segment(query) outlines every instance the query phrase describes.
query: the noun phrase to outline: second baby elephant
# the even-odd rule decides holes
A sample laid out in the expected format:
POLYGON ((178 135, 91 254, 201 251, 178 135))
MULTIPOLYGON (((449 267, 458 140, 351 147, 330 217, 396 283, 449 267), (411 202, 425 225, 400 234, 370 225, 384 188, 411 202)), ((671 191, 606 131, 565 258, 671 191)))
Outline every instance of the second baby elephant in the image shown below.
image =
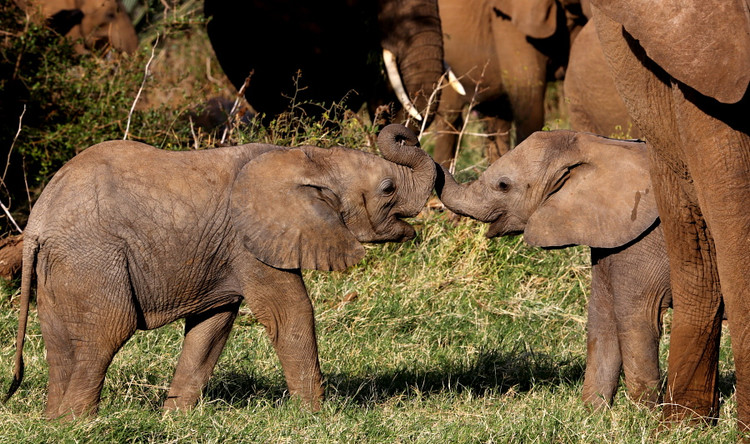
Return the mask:
POLYGON ((322 379, 318 357, 313 310, 299 269, 342 270, 360 260, 366 254, 360 242, 406 241, 416 236, 413 227, 400 219, 418 214, 432 191, 436 172, 432 160, 420 149, 413 133, 401 125, 389 125, 379 134, 378 145, 385 159, 362 151, 340 147, 326 149, 309 146, 290 148, 259 144, 185 152, 166 151, 131 141, 109 141, 84 150, 57 172, 34 205, 25 231, 19 330, 12 395, 23 374, 22 354, 33 274, 37 276, 37 307, 49 365, 47 417, 86 415, 97 410, 106 371, 118 349, 138 330, 154 329, 185 317, 185 336, 182 352, 164 405, 166 409, 193 407, 209 378, 223 348, 243 298, 266 329, 281 362, 289 392, 317 409, 322 396, 322 379))
POLYGON ((608 405, 614 398, 622 366, 630 398, 654 405, 659 399, 660 378, 658 355, 662 313, 670 304, 669 264, 649 175, 645 142, 611 140, 593 134, 561 130, 535 133, 510 152, 494 162, 477 180, 469 184, 458 184, 447 171, 437 172, 436 189, 441 200, 452 211, 490 224, 486 237, 522 234, 529 245, 550 248, 581 245, 591 246, 592 286, 588 309, 587 360, 583 392, 584 402, 594 407, 608 405))

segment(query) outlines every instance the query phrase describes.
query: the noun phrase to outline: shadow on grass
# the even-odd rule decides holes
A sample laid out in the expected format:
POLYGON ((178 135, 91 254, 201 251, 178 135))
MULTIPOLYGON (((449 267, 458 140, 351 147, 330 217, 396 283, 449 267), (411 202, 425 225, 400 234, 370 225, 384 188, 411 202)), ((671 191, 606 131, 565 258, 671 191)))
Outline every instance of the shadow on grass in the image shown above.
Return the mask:
MULTIPOLYGON (((380 403, 394 397, 426 397, 442 393, 462 393, 469 391, 479 397, 488 393, 525 392, 536 386, 570 386, 579 384, 584 375, 584 363, 579 360, 565 360, 545 354, 528 352, 522 353, 488 351, 479 354, 475 360, 468 365, 448 362, 434 364, 434 368, 420 369, 390 367, 385 365, 365 376, 353 376, 344 373, 326 374, 326 396, 348 398, 361 405, 380 403)), ((282 379, 273 381, 257 378, 251 375, 228 372, 215 375, 204 395, 206 399, 221 399, 233 405, 247 402, 248 397, 265 398, 275 403, 287 393, 282 379)))

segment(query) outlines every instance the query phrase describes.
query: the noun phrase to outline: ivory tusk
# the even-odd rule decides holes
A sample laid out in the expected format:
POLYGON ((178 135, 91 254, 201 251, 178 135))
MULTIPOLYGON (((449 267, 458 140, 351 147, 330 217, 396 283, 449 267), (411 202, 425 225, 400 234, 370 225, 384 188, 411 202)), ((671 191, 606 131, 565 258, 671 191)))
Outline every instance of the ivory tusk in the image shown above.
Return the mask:
POLYGON ((419 121, 423 120, 421 116, 409 98, 406 92, 399 73, 394 54, 390 50, 383 48, 383 57, 387 75, 390 82, 398 99, 406 111, 415 119, 419 121))
POLYGON ((449 83, 454 90, 460 95, 465 96, 466 92, 463 86, 450 67, 447 63, 444 64, 447 74, 449 83))

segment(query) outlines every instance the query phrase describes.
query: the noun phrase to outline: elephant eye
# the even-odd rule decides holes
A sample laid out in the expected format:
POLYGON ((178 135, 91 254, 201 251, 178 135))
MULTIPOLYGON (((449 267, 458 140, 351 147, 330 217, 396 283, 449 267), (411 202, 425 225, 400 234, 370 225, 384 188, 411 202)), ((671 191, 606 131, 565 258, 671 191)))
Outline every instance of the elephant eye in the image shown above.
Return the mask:
POLYGON ((498 191, 499 190, 502 192, 506 192, 510 191, 511 186, 511 182, 509 178, 505 177, 501 177, 497 184, 498 191))
POLYGON ((379 189, 381 194, 385 196, 389 196, 393 194, 396 190, 396 189, 395 185, 391 179, 386 179, 381 182, 379 189))

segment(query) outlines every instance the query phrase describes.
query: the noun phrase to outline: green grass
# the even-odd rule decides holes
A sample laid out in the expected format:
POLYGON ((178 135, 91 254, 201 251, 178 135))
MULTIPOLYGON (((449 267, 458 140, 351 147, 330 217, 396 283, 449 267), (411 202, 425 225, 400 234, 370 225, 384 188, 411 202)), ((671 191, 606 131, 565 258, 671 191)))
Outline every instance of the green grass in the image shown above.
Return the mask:
MULTIPOLYGON (((526 247, 518 238, 485 240, 481 224, 464 220, 453 222, 443 214, 432 212, 415 219, 420 235, 411 243, 370 246, 365 261, 341 273, 305 272, 309 293, 315 307, 321 364, 326 380, 326 400, 321 411, 313 414, 287 396, 280 366, 262 327, 247 313, 240 317, 201 402, 192 412, 163 415, 160 409, 180 348, 182 326, 179 322, 158 330, 138 333, 116 356, 107 377, 98 418, 66 423, 43 419, 46 377, 43 344, 34 310, 25 351, 27 373, 22 386, 0 413, 0 441, 23 442, 235 442, 653 442, 734 441, 734 401, 731 394, 731 368, 722 367, 725 401, 718 427, 680 427, 658 433, 659 411, 650 411, 630 402, 621 390, 611 411, 589 412, 579 400, 585 361, 585 310, 589 281, 588 252, 582 248, 546 251, 526 247)), ((16 305, 5 300, 0 317, 1 373, 7 386, 11 372, 17 314, 16 305)))
MULTIPOLYGON (((721 417, 713 428, 678 425, 662 431, 659 409, 651 411, 629 401, 621 387, 611 410, 589 412, 580 401, 585 363, 585 328, 590 266, 586 248, 545 251, 525 246, 520 238, 487 240, 484 225, 428 210, 412 221, 420 235, 410 243, 367 246, 367 258, 343 273, 303 272, 315 308, 321 365, 326 381, 326 399, 320 412, 312 413, 288 397, 279 362, 261 325, 247 312, 240 316, 202 399, 193 411, 165 414, 160 411, 181 348, 182 322, 135 335, 117 355, 107 375, 100 412, 97 418, 70 422, 48 421, 43 416, 48 374, 36 310, 32 304, 25 354, 26 376, 18 392, 0 408, 0 442, 396 442, 417 443, 468 442, 634 442, 736 442, 733 366, 727 336, 723 340, 720 367, 721 417)), ((134 114, 130 137, 166 149, 215 146, 222 134, 191 129, 186 114, 202 100, 223 88, 207 80, 207 57, 214 77, 221 76, 200 24, 188 26, 177 16, 174 23, 144 30, 148 37, 135 57, 109 61, 86 59, 79 66, 26 71, 39 85, 68 98, 62 109, 81 111, 67 119, 27 128, 19 140, 29 163, 36 154, 43 169, 29 172, 31 185, 45 183, 52 168, 84 145, 98 142, 100 138, 120 138, 157 31, 161 42, 142 101, 134 114)), ((340 144, 373 151, 374 129, 358 115, 343 113, 344 119, 333 124, 302 119, 279 119, 265 128, 256 122, 231 132, 229 143, 261 141, 294 146, 309 143, 324 146, 340 144)), ((17 323, 17 281, 2 288, 0 306, 0 379, 3 389, 10 383, 17 323)), ((482 158, 481 137, 465 137, 458 169, 461 181, 473 178, 487 166, 482 158)), ((548 128, 566 127, 558 85, 550 87, 548 128)), ((46 61, 49 53, 17 39, 10 49, 46 61)), ((668 327, 660 353, 663 369, 667 358, 668 327)), ((15 131, 16 119, 7 125, 15 131)))

